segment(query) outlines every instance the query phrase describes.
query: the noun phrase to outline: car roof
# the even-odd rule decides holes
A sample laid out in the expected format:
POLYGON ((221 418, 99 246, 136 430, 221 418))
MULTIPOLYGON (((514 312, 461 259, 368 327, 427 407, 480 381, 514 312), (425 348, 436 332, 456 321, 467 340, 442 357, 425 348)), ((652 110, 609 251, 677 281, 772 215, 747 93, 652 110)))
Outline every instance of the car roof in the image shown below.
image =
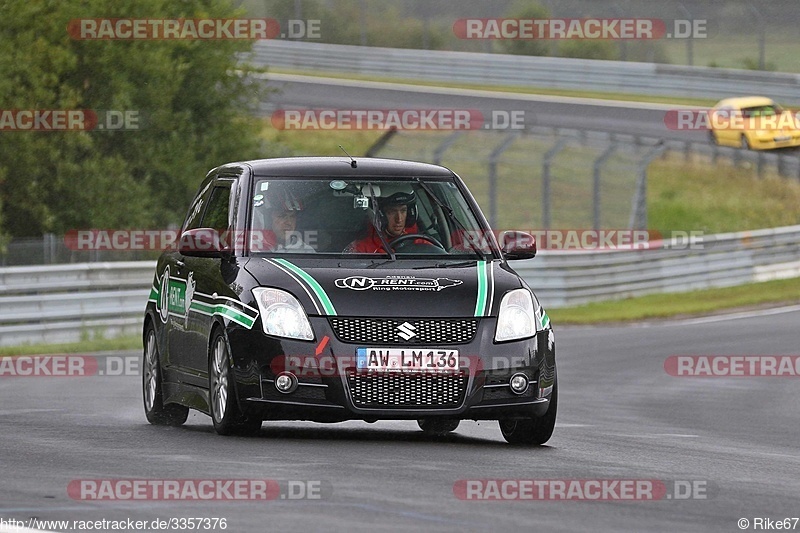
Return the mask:
POLYGON ((740 97, 724 99, 717 103, 715 107, 729 106, 738 109, 761 106, 774 105, 775 103, 772 99, 760 96, 750 96, 746 97, 740 97))
POLYGON ((442 166, 424 163, 391 159, 356 157, 357 167, 353 169, 350 158, 344 156, 335 156, 331 157, 296 157, 265 159, 246 161, 223 166, 223 167, 248 165, 256 176, 307 177, 319 176, 332 177, 406 177, 410 178, 418 176, 439 177, 453 177, 453 172, 442 166))

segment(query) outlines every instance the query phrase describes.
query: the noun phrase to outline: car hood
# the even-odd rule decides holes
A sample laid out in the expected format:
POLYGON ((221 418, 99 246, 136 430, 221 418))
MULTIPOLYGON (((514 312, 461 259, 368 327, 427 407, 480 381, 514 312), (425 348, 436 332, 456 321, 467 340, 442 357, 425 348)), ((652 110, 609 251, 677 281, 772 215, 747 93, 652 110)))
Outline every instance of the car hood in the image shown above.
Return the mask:
POLYGON ((284 289, 296 296, 309 315, 324 316, 419 317, 450 317, 495 316, 504 292, 524 286, 519 277, 503 261, 457 261, 442 262, 437 266, 430 262, 406 260, 382 263, 332 259, 271 258, 252 258, 244 266, 255 278, 259 285, 284 289))

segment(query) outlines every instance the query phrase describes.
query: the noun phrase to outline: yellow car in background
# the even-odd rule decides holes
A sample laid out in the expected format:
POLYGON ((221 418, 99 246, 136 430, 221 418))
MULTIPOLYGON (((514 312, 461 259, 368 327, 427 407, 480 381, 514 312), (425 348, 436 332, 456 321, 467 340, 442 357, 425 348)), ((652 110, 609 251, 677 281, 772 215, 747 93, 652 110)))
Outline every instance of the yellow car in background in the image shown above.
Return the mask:
POLYGON ((751 96, 725 99, 717 103, 709 112, 709 130, 712 142, 719 145, 739 147, 744 149, 761 150, 800 146, 800 119, 795 113, 783 109, 771 99, 764 97, 751 96))

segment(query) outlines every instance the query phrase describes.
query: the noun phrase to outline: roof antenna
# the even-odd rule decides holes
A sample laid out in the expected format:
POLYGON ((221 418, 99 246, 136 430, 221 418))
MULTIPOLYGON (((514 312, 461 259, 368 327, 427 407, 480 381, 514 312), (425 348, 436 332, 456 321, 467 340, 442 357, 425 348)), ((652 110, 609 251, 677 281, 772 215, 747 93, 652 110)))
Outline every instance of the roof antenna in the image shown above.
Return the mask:
POLYGON ((338 145, 341 150, 351 159, 350 166, 353 168, 357 168, 357 161, 344 149, 342 145, 338 145))

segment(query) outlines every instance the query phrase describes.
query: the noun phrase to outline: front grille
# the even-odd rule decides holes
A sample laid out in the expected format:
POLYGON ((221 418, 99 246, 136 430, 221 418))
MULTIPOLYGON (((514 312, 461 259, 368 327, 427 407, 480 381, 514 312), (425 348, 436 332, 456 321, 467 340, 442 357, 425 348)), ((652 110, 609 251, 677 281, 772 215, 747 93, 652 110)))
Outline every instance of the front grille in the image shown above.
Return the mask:
POLYGON ((476 335, 478 324, 478 319, 378 319, 340 318, 329 318, 332 329, 339 341, 351 343, 390 344, 406 345, 425 344, 443 345, 450 344, 463 344, 471 342, 476 335))
POLYGON ((463 403, 468 377, 464 372, 445 374, 400 374, 384 373, 360 374, 350 371, 348 375, 348 384, 355 407, 366 408, 400 409, 405 408, 458 408, 463 403))

